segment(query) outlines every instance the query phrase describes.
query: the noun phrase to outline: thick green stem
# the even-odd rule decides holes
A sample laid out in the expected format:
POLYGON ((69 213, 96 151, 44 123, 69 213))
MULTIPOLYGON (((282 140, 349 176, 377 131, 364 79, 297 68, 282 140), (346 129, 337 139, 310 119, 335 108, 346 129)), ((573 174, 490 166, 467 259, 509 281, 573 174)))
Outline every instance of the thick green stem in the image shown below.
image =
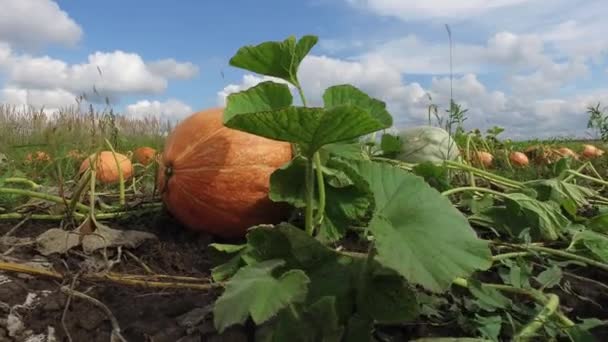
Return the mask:
POLYGON ((472 166, 452 161, 445 161, 445 165, 450 168, 466 171, 472 172, 478 176, 494 182, 500 184, 513 188, 522 188, 525 186, 520 182, 504 177, 476 168, 472 166))
POLYGON ((607 181, 597 178, 583 174, 573 170, 567 170, 568 173, 577 177, 585 179, 596 183, 601 184, 605 186, 608 185, 608 181, 607 181))
MULTIPOLYGON (((565 172, 564 175, 566 174, 568 175, 564 178, 563 179, 564 182, 568 182, 570 180, 575 177, 575 175, 565 172)), ((590 162, 586 162, 578 168, 577 167, 576 172, 582 172, 582 171, 589 163, 590 162)), ((567 171, 569 170, 564 170, 567 171)))
POLYGON ((498 254, 492 257, 492 261, 495 261, 493 262, 514 258, 523 257, 533 255, 533 253, 529 252, 512 252, 508 253, 498 254))
POLYGON ((74 210, 79 202, 78 201, 81 195, 89 181, 92 181, 91 176, 91 168, 90 168, 85 171, 85 172, 81 179, 75 192, 74 192, 72 196, 73 196, 68 206, 68 216, 72 216, 74 212, 74 210))
MULTIPOLYGON (((52 202, 59 204, 64 204, 64 200, 61 197, 53 195, 38 192, 29 190, 9 188, 0 188, 0 193, 9 194, 19 195, 42 199, 47 201, 52 202)), ((87 213, 90 209, 85 205, 81 203, 76 203, 76 208, 87 213)))
POLYGON ((487 193, 492 194, 499 197, 507 197, 507 195, 503 193, 493 190, 481 187, 478 187, 469 186, 465 187, 460 187, 447 190, 441 193, 443 196, 447 196, 460 192, 471 191, 475 191, 487 193))
MULTIPOLYGON (((466 160, 468 161, 472 160, 470 158, 470 147, 472 136, 472 134, 468 134, 467 136, 465 154, 466 160)), ((469 175, 470 185, 472 186, 476 186, 475 179, 475 175, 473 172, 469 171, 469 175)))
POLYGON ((23 184, 28 186, 34 189, 37 189, 41 187, 40 185, 30 180, 25 178, 14 177, 11 177, 4 179, 5 184, 6 183, 23 184))
MULTIPOLYGON (((26 215, 28 214, 14 213, 8 213, 6 214, 0 214, 0 220, 15 220, 28 218, 33 220, 50 221, 59 221, 66 217, 62 215, 37 214, 32 214, 26 215)), ((81 215, 83 214, 78 214, 81 215)))
MULTIPOLYGON (((160 209, 152 207, 153 208, 145 208, 134 210, 128 210, 106 213, 97 213, 93 215, 96 220, 115 219, 139 215, 156 212, 160 209)), ((5 214, 0 214, 0 220, 14 220, 23 219, 27 218, 32 220, 49 221, 62 221, 65 217, 64 215, 34 214, 7 213, 5 214)), ((79 219, 83 219, 88 216, 86 215, 76 212, 74 214, 75 218, 79 219)))
POLYGON ((539 252, 551 255, 562 257, 567 259, 579 261, 598 268, 608 272, 608 264, 603 263, 589 258, 572 253, 541 246, 531 245, 521 245, 498 242, 497 244, 505 245, 515 249, 522 249, 526 250, 539 252))
POLYGON ((547 294, 548 299, 546 303, 543 308, 531 322, 520 330, 520 332, 516 335, 515 335, 513 340, 516 342, 523 341, 528 341, 534 338, 536 333, 548 320, 557 310, 559 306, 559 297, 554 294, 547 294))
POLYGON ((309 159, 306 160, 305 179, 306 197, 305 220, 305 229, 308 234, 312 236, 314 232, 313 210, 314 200, 314 178, 313 161, 309 159))
POLYGON ((324 217, 326 200, 325 188, 321 162, 319 153, 317 152, 313 156, 314 161, 314 165, 316 172, 316 177, 319 196, 318 206, 316 215, 315 220, 315 225, 320 225, 322 222, 324 217))

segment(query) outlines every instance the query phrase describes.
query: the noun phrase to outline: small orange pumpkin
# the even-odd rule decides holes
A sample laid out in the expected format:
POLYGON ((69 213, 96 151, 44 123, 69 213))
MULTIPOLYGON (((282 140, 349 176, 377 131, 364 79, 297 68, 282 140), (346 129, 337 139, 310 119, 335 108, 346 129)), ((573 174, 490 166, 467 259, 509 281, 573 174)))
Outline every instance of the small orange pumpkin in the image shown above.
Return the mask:
POLYGON ((26 157, 26 162, 31 163, 31 162, 35 162, 50 161, 50 156, 46 153, 42 151, 38 151, 34 153, 36 154, 28 153, 26 157))
POLYGON ((133 173, 133 169, 131 161, 123 154, 116 153, 116 159, 111 151, 102 151, 96 157, 96 154, 92 154, 82 162, 79 173, 82 173, 89 168, 89 159, 95 161, 96 165, 96 179, 105 184, 109 184, 119 182, 120 179, 118 167, 116 161, 118 158, 123 175, 123 179, 126 180, 130 178, 133 173))
POLYGON ((69 151, 68 150, 67 157, 74 160, 79 160, 83 158, 84 156, 85 155, 76 149, 74 149, 69 151))
POLYGON ((493 159, 493 155, 487 152, 483 151, 477 151, 474 156, 474 161, 479 164, 484 166, 485 167, 489 167, 492 165, 493 159))
POLYGON ((156 150, 150 147, 139 147, 134 151, 133 155, 136 162, 141 164, 145 166, 146 165, 150 164, 155 158, 156 154, 156 150))
POLYGON ((523 167, 528 166, 529 162, 529 160, 527 156, 523 153, 521 152, 515 151, 510 153, 509 158, 512 164, 519 167, 523 167))
POLYGON ((603 155, 604 151, 600 149, 593 145, 587 144, 583 145, 583 149, 584 147, 582 154, 585 158, 590 158, 588 159, 599 157, 603 155))
POLYGON ((557 150, 559 154, 560 154, 565 157, 570 157, 573 159, 578 160, 579 158, 578 154, 577 154, 573 151, 570 149, 566 147, 562 147, 557 150))
POLYGON ((212 108, 193 114, 177 125, 167 139, 161 158, 158 177, 158 187, 168 210, 187 228, 196 231, 202 231, 225 238, 243 237, 249 228, 256 225, 277 223, 285 217, 284 206, 269 199, 270 176, 274 171, 283 166, 293 158, 291 144, 262 137, 223 126, 223 108, 212 108))

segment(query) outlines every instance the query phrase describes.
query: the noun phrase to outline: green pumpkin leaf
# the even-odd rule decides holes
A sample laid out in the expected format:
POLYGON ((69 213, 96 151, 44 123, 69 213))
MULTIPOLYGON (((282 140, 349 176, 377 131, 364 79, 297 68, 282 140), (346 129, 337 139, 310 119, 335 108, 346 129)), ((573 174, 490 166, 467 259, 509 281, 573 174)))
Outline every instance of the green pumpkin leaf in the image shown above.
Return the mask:
POLYGON ((285 202, 297 208, 304 208, 306 205, 305 169, 306 161, 303 157, 299 156, 293 159, 287 164, 274 171, 270 177, 270 184, 269 197, 272 201, 279 202, 285 202))
POLYGON ((582 230, 577 232, 573 235, 571 243, 567 250, 570 251, 590 255, 592 258, 605 263, 608 263, 608 236, 603 234, 588 230, 582 230))
POLYGON ((265 81, 243 91, 235 93, 231 93, 227 98, 223 116, 225 125, 234 117, 244 114, 262 112, 266 112, 288 108, 292 103, 293 98, 291 93, 286 85, 277 83, 270 81, 265 81))
POLYGON ((279 259, 285 260, 287 268, 304 270, 311 281, 308 290, 307 302, 312 303, 325 296, 331 296, 336 298, 336 309, 340 317, 345 317, 351 313, 354 305, 353 293, 355 276, 354 271, 359 263, 351 257, 342 255, 324 245, 319 241, 300 229, 290 224, 280 224, 275 226, 259 226, 252 229, 247 236, 248 244, 250 248, 249 257, 257 262, 266 260, 279 259))
POLYGON ((498 337, 499 337, 501 331, 502 323, 502 317, 499 315, 490 316, 486 317, 484 316, 476 315, 476 322, 479 326, 478 325, 478 330, 482 335, 491 340, 497 342, 499 341, 498 337))
POLYGON ((537 275, 536 280, 540 283, 543 288, 552 288, 560 283, 563 275, 561 268, 554 264, 551 268, 548 268, 542 272, 537 275))
POLYGON ((477 270, 485 270, 491 266, 491 254, 488 243, 478 238, 465 217, 453 206, 451 202, 430 186, 420 177, 388 164, 353 160, 351 164, 363 178, 367 180, 374 195, 376 204, 376 213, 369 226, 375 238, 377 254, 376 259, 383 265, 396 271, 403 276, 411 283, 418 284, 434 292, 442 292, 448 289, 456 277, 467 277, 477 270))
POLYGON ((226 285, 225 290, 215 303, 213 312, 215 328, 221 333, 229 326, 244 323, 250 315, 256 324, 261 324, 268 320, 281 310, 292 304, 303 302, 306 297, 308 285, 310 280, 302 270, 288 270, 276 279, 271 272, 286 263, 282 260, 269 260, 260 263, 243 267, 236 273, 226 285))
POLYGON ((476 303, 481 308, 487 311, 492 312, 498 309, 505 309, 511 304, 511 300, 507 297, 494 288, 488 287, 483 284, 473 280, 469 280, 469 284, 468 288, 471 293, 478 299, 476 303))
POLYGON ((349 104, 334 106, 330 108, 300 107, 288 106, 292 99, 286 86, 271 82, 263 82, 251 88, 229 96, 224 114, 224 126, 264 137, 270 139, 298 144, 306 157, 310 157, 323 146, 330 144, 349 140, 372 132, 387 128, 387 118, 375 108, 369 109, 349 104))
POLYGON ((319 150, 321 154, 327 154, 331 156, 343 158, 348 159, 356 159, 354 160, 363 159, 369 159, 369 157, 364 153, 363 149, 363 145, 358 142, 339 142, 325 145, 319 150))
POLYGON ((522 214, 529 223, 531 227, 537 230, 541 237, 550 240, 557 240, 571 222, 561 213, 561 207, 555 202, 542 202, 521 193, 510 193, 505 196, 506 209, 513 215, 517 215, 522 214))
POLYGON ((344 333, 344 327, 340 324, 338 316, 335 309, 335 297, 325 296, 309 306, 305 306, 299 305, 297 311, 297 318, 294 314, 294 310, 284 310, 274 322, 270 325, 262 328, 263 337, 260 332, 256 333, 256 341, 263 342, 280 342, 284 341, 307 342, 340 342, 344 333))
POLYGON ((412 172, 417 175, 423 177, 427 183, 437 190, 442 192, 450 188, 450 184, 448 173, 446 168, 440 165, 435 164, 431 162, 424 162, 417 164, 413 167, 412 172))
POLYGON ((539 201, 547 201, 551 200, 556 202, 562 206, 572 216, 576 216, 577 208, 588 204, 587 198, 596 196, 597 192, 592 189, 569 183, 559 179, 543 179, 526 182, 525 185, 537 191, 539 201))
POLYGON ((385 156, 393 156, 401 152, 403 142, 402 141, 399 136, 386 133, 381 136, 381 142, 380 146, 382 151, 385 156))
POLYGON ((318 41, 318 37, 311 35, 304 35, 297 42, 295 36, 290 36, 283 41, 270 41, 255 45, 248 45, 240 48, 228 63, 232 66, 237 67, 260 74, 280 78, 295 85, 298 84, 297 73, 299 66, 302 61, 318 41))
POLYGON ((348 106, 353 106, 364 110, 367 112, 386 128, 391 127, 393 122, 392 117, 386 109, 386 106, 384 102, 371 97, 357 88, 351 85, 343 84, 345 85, 338 85, 327 88, 323 94, 324 106, 327 109, 338 108, 348 106))
POLYGON ((604 234, 608 233, 608 213, 603 213, 589 219, 586 224, 587 228, 599 233, 604 233, 604 234))
POLYGON ((358 308, 362 314, 368 315, 376 321, 386 323, 390 323, 410 321, 416 318, 420 313, 420 309, 418 305, 415 292, 409 286, 402 277, 393 272, 384 274, 376 272, 369 275, 365 287, 364 292, 360 297, 362 300, 357 303, 358 308))

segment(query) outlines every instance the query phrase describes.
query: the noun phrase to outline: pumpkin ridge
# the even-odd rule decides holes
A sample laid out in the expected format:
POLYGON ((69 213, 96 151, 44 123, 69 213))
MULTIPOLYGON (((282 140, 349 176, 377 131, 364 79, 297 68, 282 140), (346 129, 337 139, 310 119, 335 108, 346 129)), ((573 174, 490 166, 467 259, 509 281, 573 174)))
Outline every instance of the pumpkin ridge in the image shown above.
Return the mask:
POLYGON ((220 127, 215 131, 213 133, 206 136, 203 136, 197 141, 192 144, 188 144, 184 151, 183 151, 179 154, 173 159, 173 163, 178 162, 182 159, 188 156, 194 151, 195 151, 199 144, 207 142, 209 140, 224 130, 228 128, 224 126, 223 126, 221 127, 220 127))

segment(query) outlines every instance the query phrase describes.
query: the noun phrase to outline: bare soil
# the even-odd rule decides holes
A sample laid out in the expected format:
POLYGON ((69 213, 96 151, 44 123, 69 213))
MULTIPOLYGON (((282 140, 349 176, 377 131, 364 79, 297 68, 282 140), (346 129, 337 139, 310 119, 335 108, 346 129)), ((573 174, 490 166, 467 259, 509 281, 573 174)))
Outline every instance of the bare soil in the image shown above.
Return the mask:
MULTIPOLYGON (((148 341, 153 342, 234 341, 249 341, 250 337, 244 327, 231 329, 220 335, 214 330, 210 306, 220 293, 215 290, 204 291, 200 290, 132 287, 107 283, 77 281, 73 288, 104 303, 117 320, 124 338, 130 342, 148 341)), ((59 280, 16 273, 0 272, 0 341, 54 341, 48 335, 54 335, 56 341, 68 341, 67 330, 73 342, 109 342, 112 326, 109 318, 104 312, 89 301, 72 297, 62 325, 67 296, 59 290, 61 285, 72 286, 68 280, 61 284, 59 280), (15 316, 20 319, 15 323, 15 316)), ((190 233, 166 217, 156 217, 142 222, 122 222, 109 224, 116 229, 125 228, 152 232, 158 236, 158 240, 146 242, 137 248, 128 250, 142 262, 123 254, 120 262, 111 271, 129 274, 146 274, 143 263, 156 274, 209 278, 211 265, 207 253, 207 245, 212 241, 207 235, 190 233)), ((47 261, 52 265, 51 269, 64 273, 76 274, 84 259, 76 253, 49 257, 47 261)), ((19 228, 13 235, 17 237, 34 237, 57 225, 50 223, 31 222, 19 228)), ((33 247, 19 247, 8 255, 9 260, 29 261, 42 258, 33 247)), ((0 223, 0 237, 14 227, 15 223, 0 223)), ((7 248, 0 245, 0 261, 7 248)))

